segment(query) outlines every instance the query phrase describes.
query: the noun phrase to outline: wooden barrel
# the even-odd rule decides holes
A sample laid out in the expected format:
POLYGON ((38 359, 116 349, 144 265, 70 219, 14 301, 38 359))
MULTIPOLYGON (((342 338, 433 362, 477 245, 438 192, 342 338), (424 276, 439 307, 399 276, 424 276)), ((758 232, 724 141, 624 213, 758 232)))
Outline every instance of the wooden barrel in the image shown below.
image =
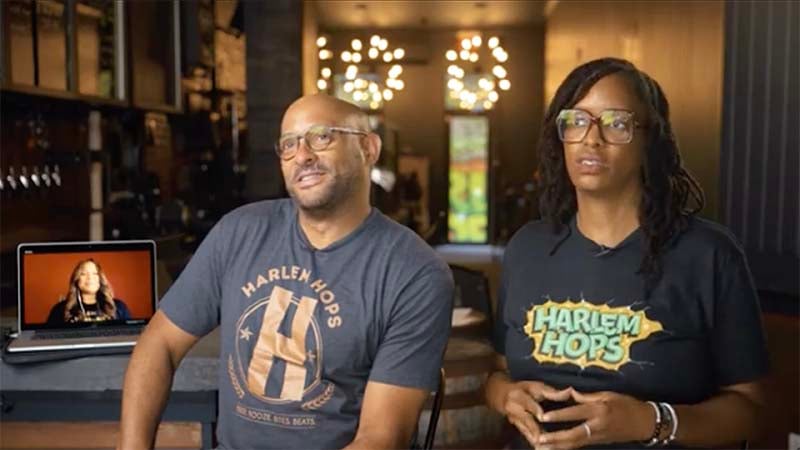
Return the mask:
MULTIPOLYGON (((481 388, 494 366, 494 353, 490 344, 484 340, 467 339, 453 336, 449 341, 444 360, 446 380, 445 396, 440 414, 433 447, 441 449, 479 449, 502 448, 505 419, 500 415, 489 409, 485 404, 481 388)), ((419 442, 423 442, 429 423, 430 411, 426 408, 421 415, 419 429, 419 442)))

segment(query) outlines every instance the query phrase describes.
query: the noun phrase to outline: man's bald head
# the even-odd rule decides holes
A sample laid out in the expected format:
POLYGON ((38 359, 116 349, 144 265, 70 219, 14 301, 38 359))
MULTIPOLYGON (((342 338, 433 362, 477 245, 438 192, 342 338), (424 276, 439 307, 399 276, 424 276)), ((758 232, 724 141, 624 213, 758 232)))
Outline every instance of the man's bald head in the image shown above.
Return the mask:
POLYGON ((300 97, 288 107, 283 117, 281 129, 282 133, 291 132, 299 132, 303 130, 291 129, 294 123, 301 122, 303 117, 315 117, 314 123, 330 125, 347 126, 366 131, 370 131, 368 116, 356 106, 350 103, 325 94, 314 94, 300 97))

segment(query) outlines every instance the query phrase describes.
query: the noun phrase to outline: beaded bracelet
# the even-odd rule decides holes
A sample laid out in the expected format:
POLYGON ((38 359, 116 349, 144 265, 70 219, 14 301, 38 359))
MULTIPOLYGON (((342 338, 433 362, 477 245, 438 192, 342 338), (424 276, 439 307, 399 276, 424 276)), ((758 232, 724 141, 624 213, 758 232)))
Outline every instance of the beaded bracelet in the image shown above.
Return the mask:
POLYGON ((669 410, 668 410, 663 402, 656 402, 660 410, 662 419, 661 433, 658 438, 658 446, 663 446, 664 442, 668 439, 672 425, 671 415, 669 410))
POLYGON ((671 427, 670 433, 668 437, 661 441, 661 445, 664 446, 668 445, 674 441, 676 437, 678 426, 678 418, 674 408, 668 403, 664 402, 659 404, 667 410, 670 417, 671 427))
POLYGON ((649 401, 647 403, 654 409, 656 416, 656 420, 653 433, 651 437, 644 445, 646 447, 651 447, 659 443, 659 438, 661 433, 662 423, 662 417, 660 409, 658 405, 655 402, 649 401))

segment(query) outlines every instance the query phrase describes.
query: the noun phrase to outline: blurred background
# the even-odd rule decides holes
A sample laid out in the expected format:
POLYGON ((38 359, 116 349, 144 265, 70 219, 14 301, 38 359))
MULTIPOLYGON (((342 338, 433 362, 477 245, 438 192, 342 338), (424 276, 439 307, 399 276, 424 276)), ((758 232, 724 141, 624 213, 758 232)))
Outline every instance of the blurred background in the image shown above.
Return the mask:
MULTIPOLYGON (((745 245, 760 294, 773 364, 768 434, 753 448, 787 448, 789 432, 800 432, 799 404, 800 292, 800 4, 792 1, 469 1, 3 0, 0 4, 0 87, 0 315, 12 323, 16 315, 16 246, 21 242, 81 240, 154 239, 158 244, 161 291, 178 275, 203 237, 222 215, 245 202, 286 196, 274 147, 285 107, 300 95, 323 91, 355 103, 369 113, 371 124, 385 145, 373 176, 373 205, 417 232, 446 258, 485 279, 487 312, 495 305, 501 248, 520 226, 538 216, 535 186, 536 146, 545 107, 568 72, 581 63, 603 56, 625 57, 660 82, 672 106, 672 120, 685 163, 706 192, 707 205, 702 215, 728 226, 745 245)), ((471 402, 451 403, 451 414, 443 416, 437 446, 454 448, 501 448, 505 426, 481 406, 476 393, 471 402)), ((481 379, 467 377, 460 386, 473 394, 481 379)))

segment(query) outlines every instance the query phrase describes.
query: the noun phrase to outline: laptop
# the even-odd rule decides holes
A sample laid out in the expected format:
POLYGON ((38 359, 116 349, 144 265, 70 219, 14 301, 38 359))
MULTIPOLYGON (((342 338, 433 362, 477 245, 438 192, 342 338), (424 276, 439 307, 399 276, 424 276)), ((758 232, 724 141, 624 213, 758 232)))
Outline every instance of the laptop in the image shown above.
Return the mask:
POLYGON ((22 352, 122 347, 133 347, 139 335, 155 312, 157 299, 156 280, 156 246, 152 240, 133 241, 70 242, 60 243, 23 243, 17 247, 18 281, 18 322, 19 336, 10 343, 6 352, 22 352))

